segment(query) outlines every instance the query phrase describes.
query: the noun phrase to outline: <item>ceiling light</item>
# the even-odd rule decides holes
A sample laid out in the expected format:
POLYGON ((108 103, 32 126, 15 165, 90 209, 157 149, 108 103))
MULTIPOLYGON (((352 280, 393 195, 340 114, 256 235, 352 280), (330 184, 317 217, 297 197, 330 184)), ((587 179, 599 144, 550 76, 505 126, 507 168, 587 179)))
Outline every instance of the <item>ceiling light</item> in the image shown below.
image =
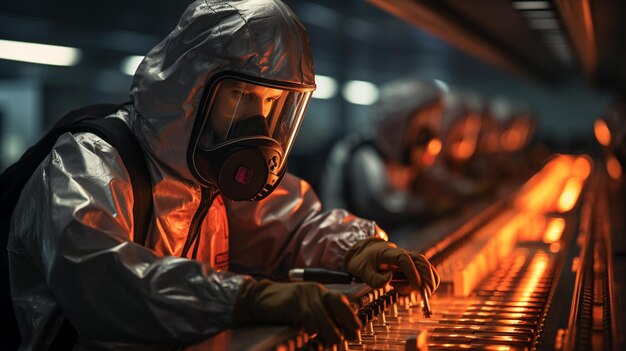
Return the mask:
POLYGON ((142 61, 144 57, 145 56, 135 55, 131 55, 133 56, 128 56, 122 60, 122 62, 120 66, 120 69, 124 74, 129 75, 134 75, 138 67, 142 61))
POLYGON ((513 7, 517 10, 541 10, 550 9, 550 3, 547 1, 517 1, 512 3, 513 7))
POLYGON ((379 96, 379 89, 373 83, 365 81, 356 80, 352 80, 346 82, 342 90, 342 96, 349 102, 354 104, 363 105, 372 105, 378 100, 379 96))
POLYGON ((547 10, 532 10, 530 11, 524 11, 520 13, 526 18, 529 19, 538 19, 555 18, 555 15, 553 11, 547 10))
POLYGON ((82 54, 81 50, 75 48, 60 46, 23 42, 4 40, 0 40, 0 59, 12 60, 32 63, 62 66, 72 66, 78 64, 81 58, 82 54))
POLYGON ((542 19, 529 19, 528 22, 530 29, 544 30, 559 29, 559 21, 553 18, 544 18, 542 19))
POLYGON ((315 75, 316 89, 313 94, 311 98, 322 99, 330 99, 336 96, 338 89, 338 85, 337 81, 333 78, 328 76, 319 75, 315 75))

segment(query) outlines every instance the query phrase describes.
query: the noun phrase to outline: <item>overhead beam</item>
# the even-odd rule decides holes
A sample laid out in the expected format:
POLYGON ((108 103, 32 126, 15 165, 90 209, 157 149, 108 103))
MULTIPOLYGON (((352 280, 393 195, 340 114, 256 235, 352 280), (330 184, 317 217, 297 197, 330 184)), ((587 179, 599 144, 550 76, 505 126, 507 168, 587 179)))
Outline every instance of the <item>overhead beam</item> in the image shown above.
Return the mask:
POLYGON ((590 83, 594 83, 596 79, 598 66, 597 46, 594 19, 592 15, 589 0, 553 0, 554 3, 560 14, 568 32, 570 41, 573 42, 581 68, 585 77, 590 83))
POLYGON ((554 73, 542 68, 518 55, 481 28, 447 6, 442 0, 366 0, 370 3, 416 26, 429 32, 435 36, 467 53, 472 55, 485 62, 528 79, 533 79, 543 83, 550 83, 556 80, 554 73))

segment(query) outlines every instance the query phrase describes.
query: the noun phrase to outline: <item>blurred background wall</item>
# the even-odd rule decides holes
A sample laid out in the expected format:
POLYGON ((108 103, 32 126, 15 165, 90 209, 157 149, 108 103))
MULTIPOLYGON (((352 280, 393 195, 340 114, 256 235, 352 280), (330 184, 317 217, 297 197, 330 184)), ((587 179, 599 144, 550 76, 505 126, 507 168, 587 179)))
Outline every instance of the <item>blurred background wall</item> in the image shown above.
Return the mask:
MULTIPOLYGON (((577 50, 578 46, 558 1, 415 1, 421 8, 409 8, 406 1, 389 1, 406 14, 417 11, 415 18, 404 18, 377 3, 360 0, 286 0, 309 31, 319 88, 311 102, 290 160, 290 170, 317 186, 325 159, 333 143, 348 132, 371 122, 380 85, 397 77, 411 75, 434 80, 443 88, 471 92, 485 99, 502 98, 526 105, 535 111, 540 122, 539 136, 557 151, 583 150, 591 139, 593 122, 618 91, 620 84, 597 84, 584 73, 585 62, 577 50), (480 39, 504 53, 504 65, 481 54, 480 39), (540 42, 546 35, 559 38, 557 50, 551 51, 544 40, 540 51, 531 45, 522 46, 529 38, 540 42), (552 66, 527 63, 534 60, 550 59, 552 66), (554 19, 536 27, 532 18, 554 19), (532 66, 541 68, 530 74, 523 68, 532 66), (524 9, 524 3, 536 3, 537 8, 524 9), (457 25, 457 34, 444 31, 457 25), (474 43, 463 36, 474 33, 474 43), (511 39, 502 34, 511 32, 511 39), (512 59, 506 64, 507 53, 512 59)), ((142 56, 173 28, 188 1, 143 0, 95 2, 71 0, 3 0, 0 4, 0 63, 1 168, 12 162, 56 120, 71 109, 98 102, 123 102, 127 99, 137 56, 142 56), (77 49, 74 61, 66 66, 23 62, 10 57, 9 41, 15 41, 59 45, 77 49)), ((613 55, 609 48, 603 55, 613 55)))

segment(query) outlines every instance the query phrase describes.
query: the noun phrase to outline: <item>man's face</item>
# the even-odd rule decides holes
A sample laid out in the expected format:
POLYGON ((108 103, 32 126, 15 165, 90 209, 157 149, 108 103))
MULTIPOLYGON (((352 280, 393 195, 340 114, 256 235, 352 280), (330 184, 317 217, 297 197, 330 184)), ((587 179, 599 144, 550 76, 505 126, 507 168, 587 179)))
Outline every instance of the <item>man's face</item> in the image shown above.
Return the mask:
POLYGON ((224 139, 232 123, 256 116, 268 117, 272 110, 283 94, 283 90, 271 88, 229 79, 221 83, 213 104, 211 120, 211 127, 216 134, 224 139))

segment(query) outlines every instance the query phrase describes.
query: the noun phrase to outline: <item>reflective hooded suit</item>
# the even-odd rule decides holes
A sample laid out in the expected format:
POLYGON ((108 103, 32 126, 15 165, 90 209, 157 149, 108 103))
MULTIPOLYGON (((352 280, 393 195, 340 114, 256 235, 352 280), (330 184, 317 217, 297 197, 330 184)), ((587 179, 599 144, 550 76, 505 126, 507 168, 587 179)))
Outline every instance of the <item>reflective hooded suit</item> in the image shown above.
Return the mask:
POLYGON ((82 338, 110 348, 121 348, 121 342, 169 343, 176 341, 193 342, 230 326, 238 289, 250 276, 237 273, 258 273, 278 278, 285 277, 289 268, 311 266, 341 269, 344 254, 358 240, 377 235, 375 223, 357 218, 340 209, 323 213, 318 199, 306 182, 287 174, 278 188, 262 202, 233 202, 222 197, 215 186, 202 187, 190 170, 187 154, 190 147, 192 130, 207 83, 217 74, 226 71, 298 85, 314 86, 313 66, 304 29, 286 5, 272 1, 199 1, 189 5, 175 29, 148 53, 135 74, 130 95, 132 101, 110 116, 126 122, 140 143, 150 171, 154 211, 145 247, 133 243, 133 195, 127 169, 116 150, 92 133, 65 133, 26 184, 14 213, 8 247, 15 309, 23 338, 21 349, 43 349, 50 343, 64 318, 68 318, 82 338), (189 250, 188 239, 196 230, 198 234, 194 250, 189 250))
MULTIPOLYGON (((383 228, 427 214, 429 205, 422 196, 412 193, 410 181, 404 187, 395 185, 388 170, 388 166, 397 165, 405 170, 418 171, 409 154, 414 138, 424 139, 425 144, 434 139, 438 140, 441 117, 439 111, 422 113, 426 110, 441 103, 440 91, 435 84, 416 79, 399 79, 383 86, 381 100, 377 108, 378 115, 374 128, 364 128, 349 135, 335 145, 330 154, 323 177, 324 181, 320 192, 324 206, 346 208, 358 215, 376 220, 383 228), (423 138, 417 136, 426 131, 427 136, 423 138)), ((436 153, 423 155, 428 159, 421 167, 426 169, 434 160, 436 153)))

